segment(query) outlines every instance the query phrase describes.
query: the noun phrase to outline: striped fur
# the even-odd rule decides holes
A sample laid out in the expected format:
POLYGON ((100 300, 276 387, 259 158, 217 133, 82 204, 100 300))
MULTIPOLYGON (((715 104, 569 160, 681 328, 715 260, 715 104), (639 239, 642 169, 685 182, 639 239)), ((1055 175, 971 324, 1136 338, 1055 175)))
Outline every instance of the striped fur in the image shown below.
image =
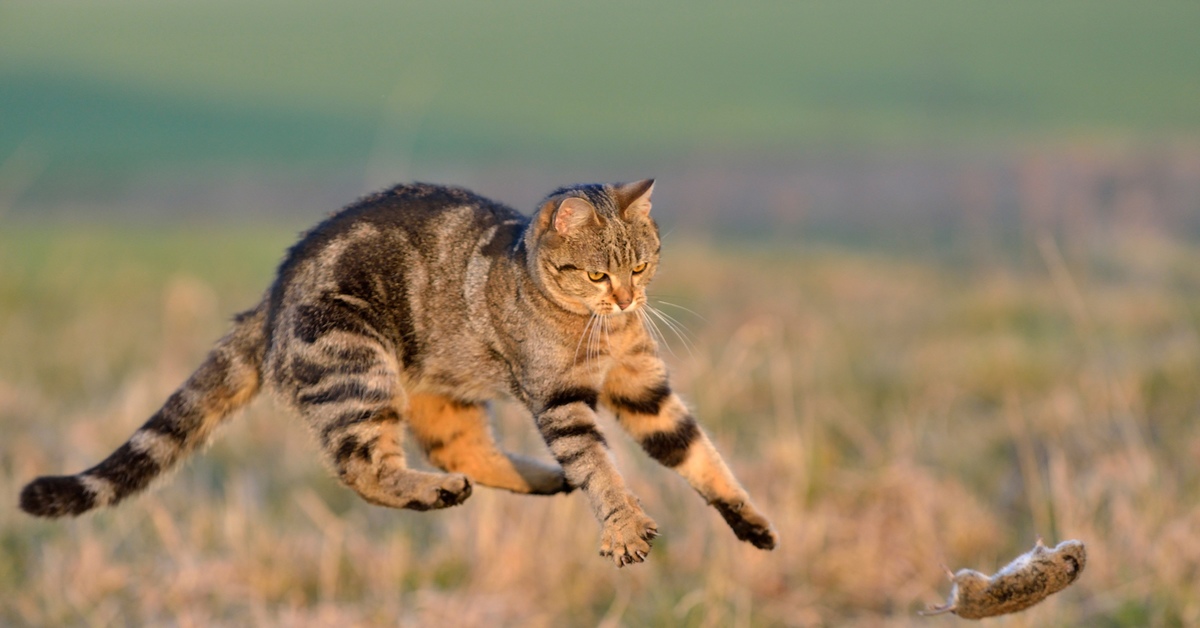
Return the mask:
POLYGON ((21 507, 34 515, 57 517, 112 505, 141 490, 201 444, 230 413, 251 399, 263 383, 306 421, 337 477, 369 502, 390 507, 423 510, 453 506, 468 498, 475 483, 523 493, 548 494, 580 489, 602 527, 601 552, 619 565, 643 561, 658 530, 617 471, 595 417, 600 405, 611 410, 651 457, 682 474, 725 518, 739 538, 771 549, 777 538, 671 387, 656 344, 638 313, 658 264, 660 240, 650 213, 651 180, 624 185, 580 185, 556 190, 530 218, 462 189, 420 184, 399 186, 365 198, 318 225, 289 250, 263 303, 241 316, 200 367, 124 445, 98 465, 76 476, 38 478, 22 492, 21 507), (485 404, 508 397, 527 406, 555 462, 551 464, 499 450, 490 432, 485 404), (411 432, 427 458, 445 473, 410 470, 405 459, 401 425, 411 432))
POLYGON ((129 440, 99 464, 77 475, 38 478, 24 488, 20 496, 20 507, 28 513, 45 517, 78 515, 98 507, 111 506, 144 489, 158 476, 174 467, 190 453, 205 443, 224 419, 256 395, 260 387, 264 345, 263 328, 265 308, 261 306, 238 316, 233 330, 218 342, 201 366, 129 440))

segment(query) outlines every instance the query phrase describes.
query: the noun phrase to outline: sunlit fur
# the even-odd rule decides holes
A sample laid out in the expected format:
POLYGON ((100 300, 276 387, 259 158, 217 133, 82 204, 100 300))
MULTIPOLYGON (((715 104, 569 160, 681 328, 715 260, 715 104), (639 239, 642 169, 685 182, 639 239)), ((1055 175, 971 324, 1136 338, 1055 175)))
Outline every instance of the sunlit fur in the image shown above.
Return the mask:
MULTIPOLYGON (((610 195, 604 193, 602 186, 580 186, 557 191, 543 203, 543 207, 555 207, 566 197, 583 194, 595 213, 576 229, 564 234, 557 231, 547 222, 538 230, 530 233, 527 242, 536 253, 532 261, 531 271, 540 278, 547 293, 555 303, 572 312, 603 315, 634 311, 646 303, 648 287, 657 269, 661 246, 657 226, 649 215, 638 213, 625 215, 610 195), (632 303, 623 310, 619 307, 616 292, 622 289, 632 291, 632 303), (605 279, 598 282, 589 279, 588 272, 605 273, 605 279), (634 268, 643 263, 647 266, 641 273, 634 273, 634 268)), ((553 210, 545 211, 547 221, 553 218, 553 210)))
POLYGON ((601 552, 619 566, 644 560, 658 529, 619 474, 596 422, 596 410, 605 406, 651 457, 681 474, 724 518, 739 538, 768 550, 778 539, 766 517, 759 513, 681 399, 671 389, 658 349, 659 323, 679 333, 675 320, 647 305, 647 289, 659 265, 660 237, 650 214, 653 180, 619 185, 579 185, 554 191, 529 217, 463 189, 423 184, 403 185, 366 197, 316 226, 289 250, 264 301, 242 315, 197 371, 129 441, 96 466, 76 475, 38 478, 22 491, 21 508, 38 516, 61 517, 115 504, 143 489, 201 445, 229 415, 265 387, 306 422, 338 479, 373 505, 420 510, 447 508, 470 497, 475 483, 521 493, 550 494, 579 489, 601 525, 601 552), (557 465, 501 450, 490 432, 487 403, 510 398, 526 406, 557 465), (408 428, 428 460, 444 472, 416 470, 407 465, 402 427, 408 428))

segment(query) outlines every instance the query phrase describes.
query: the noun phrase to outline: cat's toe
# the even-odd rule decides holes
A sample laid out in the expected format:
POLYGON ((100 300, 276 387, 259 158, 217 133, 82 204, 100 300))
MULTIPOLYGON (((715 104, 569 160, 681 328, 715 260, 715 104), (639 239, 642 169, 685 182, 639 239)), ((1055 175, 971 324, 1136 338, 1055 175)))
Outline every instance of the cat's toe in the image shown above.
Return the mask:
POLYGON ((748 542, 760 549, 769 550, 773 550, 776 546, 778 542, 778 537, 776 532, 768 526, 756 526, 741 533, 735 532, 741 540, 748 542))
POLYGON ((746 502, 729 503, 725 502, 717 502, 712 505, 718 510, 736 535, 738 539, 748 542, 760 549, 771 550, 775 548, 778 542, 778 536, 765 516, 755 510, 753 506, 746 502))
POLYGON ((625 517, 617 517, 603 528, 600 556, 611 557, 618 568, 630 564, 643 562, 650 551, 652 539, 658 536, 657 523, 642 513, 633 513, 625 517))
POLYGON ((408 509, 422 511, 451 507, 462 503, 472 494, 472 483, 467 477, 461 474, 448 474, 438 482, 427 487, 414 499, 410 500, 402 506, 408 509))
POLYGON ((447 478, 437 489, 437 498, 435 508, 443 508, 458 505, 464 502, 472 493, 473 487, 471 482, 465 475, 459 474, 451 474, 447 478))

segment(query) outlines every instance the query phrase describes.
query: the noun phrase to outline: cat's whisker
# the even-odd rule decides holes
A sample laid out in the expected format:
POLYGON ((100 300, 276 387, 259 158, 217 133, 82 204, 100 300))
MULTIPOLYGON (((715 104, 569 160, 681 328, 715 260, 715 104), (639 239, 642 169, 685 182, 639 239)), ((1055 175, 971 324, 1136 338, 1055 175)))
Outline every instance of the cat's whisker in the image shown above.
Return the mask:
POLYGON ((603 344, 605 340, 605 332, 608 319, 608 315, 600 315, 600 322, 596 336, 595 355, 598 360, 604 350, 603 344))
POLYGON ((595 360, 599 358, 601 348, 600 344, 602 339, 603 327, 606 315, 600 314, 597 317, 597 323, 594 327, 593 333, 592 354, 592 359, 595 360))
POLYGON ((681 336, 681 340, 687 344, 691 344, 692 337, 686 326, 680 321, 660 310, 655 309, 654 313, 660 317, 671 329, 681 336))
POLYGON ((703 316, 696 312, 690 309, 680 305, 674 303, 668 302, 661 300, 656 300, 656 303, 676 308, 683 311, 695 316, 701 320, 707 322, 703 316))
POLYGON ((655 308, 655 312, 676 325, 685 332, 687 332, 686 326, 680 321, 674 317, 659 309, 655 308))
POLYGON ((592 313, 580 334, 580 337, 574 353, 574 364, 578 364, 579 351, 582 346, 583 340, 596 318, 597 314, 592 313))
POLYGON ((585 349, 585 364, 590 363, 592 359, 593 345, 594 343, 595 327, 592 327, 589 331, 588 338, 585 349))
POLYGON ((609 317, 604 317, 604 339, 605 349, 611 352, 611 341, 610 324, 609 317))
POLYGON ((645 327, 650 333, 653 339, 658 343, 665 346, 666 345, 665 340, 662 336, 661 331, 655 323, 654 321, 645 310, 639 310, 639 313, 645 327))
POLYGON ((598 345, 600 328, 603 323, 603 315, 596 314, 597 323, 593 325, 589 337, 587 352, 587 362, 591 362, 598 355, 599 351, 598 345))
POLYGON ((666 338, 659 325, 653 318, 647 315, 647 319, 653 327, 661 345, 666 348, 669 353, 673 356, 677 356, 673 348, 666 338))
POLYGON ((644 326, 658 345, 665 347, 674 356, 674 351, 667 342, 656 322, 650 316, 644 308, 637 311, 642 320, 644 326))
POLYGON ((692 344, 686 336, 685 330, 680 323, 671 317, 652 307, 647 307, 648 312, 657 318, 673 332, 683 345, 688 352, 690 357, 694 355, 692 348, 692 344))
POLYGON ((648 308, 647 315, 647 319, 653 326, 660 340, 665 347, 666 345, 673 355, 673 350, 670 346, 661 326, 650 313, 652 308, 648 308))
POLYGON ((610 347, 610 334, 611 316, 603 316, 601 335, 598 338, 598 343, 597 347, 598 351, 598 356, 603 352, 607 352, 610 347))

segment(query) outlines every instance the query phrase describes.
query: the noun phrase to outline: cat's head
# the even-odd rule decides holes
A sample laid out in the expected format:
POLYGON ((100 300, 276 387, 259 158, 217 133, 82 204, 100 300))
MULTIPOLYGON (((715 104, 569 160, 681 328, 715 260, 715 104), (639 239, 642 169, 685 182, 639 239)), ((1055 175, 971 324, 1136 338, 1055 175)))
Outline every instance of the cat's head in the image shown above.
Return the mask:
POLYGON ((659 261, 660 241, 657 226, 649 214, 654 181, 649 179, 626 184, 606 185, 593 184, 573 186, 556 190, 541 205, 532 225, 529 262, 530 270, 548 296, 568 310, 583 314, 607 315, 635 311, 646 303, 646 289, 655 273, 659 261))

